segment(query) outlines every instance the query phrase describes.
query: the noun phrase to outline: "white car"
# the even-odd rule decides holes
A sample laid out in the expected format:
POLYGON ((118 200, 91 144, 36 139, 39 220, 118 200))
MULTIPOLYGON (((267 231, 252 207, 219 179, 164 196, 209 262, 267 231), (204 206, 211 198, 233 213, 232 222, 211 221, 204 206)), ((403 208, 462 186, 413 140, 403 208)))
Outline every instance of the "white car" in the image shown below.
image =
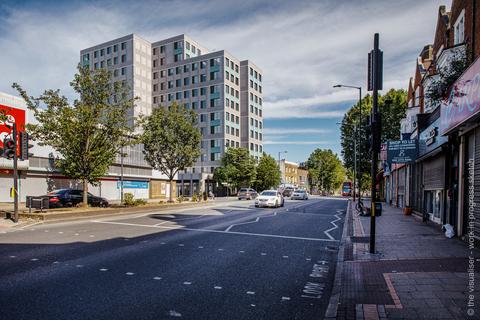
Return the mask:
POLYGON ((264 190, 255 200, 255 207, 283 207, 284 205, 284 199, 281 193, 275 190, 264 190))
POLYGON ((308 196, 309 196, 307 191, 305 190, 297 190, 295 191, 294 191, 291 197, 292 200, 296 199, 303 200, 308 200, 308 196))

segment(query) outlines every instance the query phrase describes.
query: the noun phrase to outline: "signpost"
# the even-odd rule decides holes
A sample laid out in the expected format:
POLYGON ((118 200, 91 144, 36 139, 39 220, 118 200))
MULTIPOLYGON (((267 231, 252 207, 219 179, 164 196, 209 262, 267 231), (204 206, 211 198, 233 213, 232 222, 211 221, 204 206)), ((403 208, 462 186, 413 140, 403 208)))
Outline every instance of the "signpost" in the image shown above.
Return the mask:
POLYGON ((418 140, 414 139, 408 139, 410 140, 388 141, 387 150, 387 161, 390 163, 409 163, 413 161, 417 158, 418 152, 418 140))

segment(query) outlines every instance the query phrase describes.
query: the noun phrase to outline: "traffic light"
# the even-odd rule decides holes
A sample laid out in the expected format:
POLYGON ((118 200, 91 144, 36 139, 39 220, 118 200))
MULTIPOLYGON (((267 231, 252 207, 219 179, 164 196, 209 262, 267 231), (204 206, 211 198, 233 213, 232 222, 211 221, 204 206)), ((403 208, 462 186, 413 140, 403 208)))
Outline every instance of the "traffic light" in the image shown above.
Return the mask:
POLYGON ((20 159, 23 160, 28 160, 28 158, 34 155, 31 153, 29 153, 29 149, 33 147, 33 145, 31 144, 29 144, 29 134, 26 132, 20 132, 20 159))
POLYGON ((16 151, 16 145, 14 139, 10 138, 5 138, 3 141, 3 148, 2 157, 9 159, 13 159, 16 151))

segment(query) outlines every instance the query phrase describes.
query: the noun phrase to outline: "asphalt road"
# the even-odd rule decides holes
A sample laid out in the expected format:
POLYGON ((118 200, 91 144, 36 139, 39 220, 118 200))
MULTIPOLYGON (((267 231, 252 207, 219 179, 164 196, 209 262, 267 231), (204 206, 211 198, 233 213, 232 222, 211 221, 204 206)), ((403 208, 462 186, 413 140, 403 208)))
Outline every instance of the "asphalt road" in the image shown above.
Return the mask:
POLYGON ((151 213, 88 221, 38 225, 0 235, 0 319, 175 319, 322 319, 328 305, 335 269, 335 263, 347 202, 342 199, 314 198, 307 201, 286 201, 285 208, 271 209, 258 209, 253 207, 253 201, 237 201, 202 209, 184 209, 169 213, 151 213))

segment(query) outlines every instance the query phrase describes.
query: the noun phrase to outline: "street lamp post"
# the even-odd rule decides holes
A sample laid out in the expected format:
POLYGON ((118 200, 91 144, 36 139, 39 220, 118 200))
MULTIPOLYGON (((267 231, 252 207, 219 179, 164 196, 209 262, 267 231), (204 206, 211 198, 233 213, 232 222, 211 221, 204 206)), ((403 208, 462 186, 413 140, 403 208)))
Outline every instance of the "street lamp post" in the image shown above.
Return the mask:
MULTIPOLYGON (((289 152, 287 151, 279 151, 278 154, 278 163, 280 171, 281 169, 281 155, 282 153, 286 154, 289 152)), ((285 171, 286 169, 284 165, 284 173, 282 177, 281 176, 283 183, 285 183, 285 171)))
MULTIPOLYGON (((342 87, 346 88, 350 88, 359 90, 359 123, 360 129, 361 131, 362 125, 362 88, 358 86, 354 86, 338 84, 333 86, 335 88, 340 88, 342 87)), ((357 182, 359 193, 359 201, 361 201, 361 172, 360 165, 357 169, 356 171, 354 168, 354 177, 355 175, 354 181, 357 180, 357 182)), ((355 143, 356 145, 359 138, 358 126, 355 126, 355 133, 356 137, 355 139, 355 143)), ((362 144, 358 143, 360 158, 362 155, 362 144)), ((353 201, 355 201, 355 197, 356 189, 354 185, 354 196, 353 201)), ((355 160, 355 168, 357 165, 357 159, 356 159, 355 160)), ((355 158, 356 158, 356 148, 355 146, 355 158)))

